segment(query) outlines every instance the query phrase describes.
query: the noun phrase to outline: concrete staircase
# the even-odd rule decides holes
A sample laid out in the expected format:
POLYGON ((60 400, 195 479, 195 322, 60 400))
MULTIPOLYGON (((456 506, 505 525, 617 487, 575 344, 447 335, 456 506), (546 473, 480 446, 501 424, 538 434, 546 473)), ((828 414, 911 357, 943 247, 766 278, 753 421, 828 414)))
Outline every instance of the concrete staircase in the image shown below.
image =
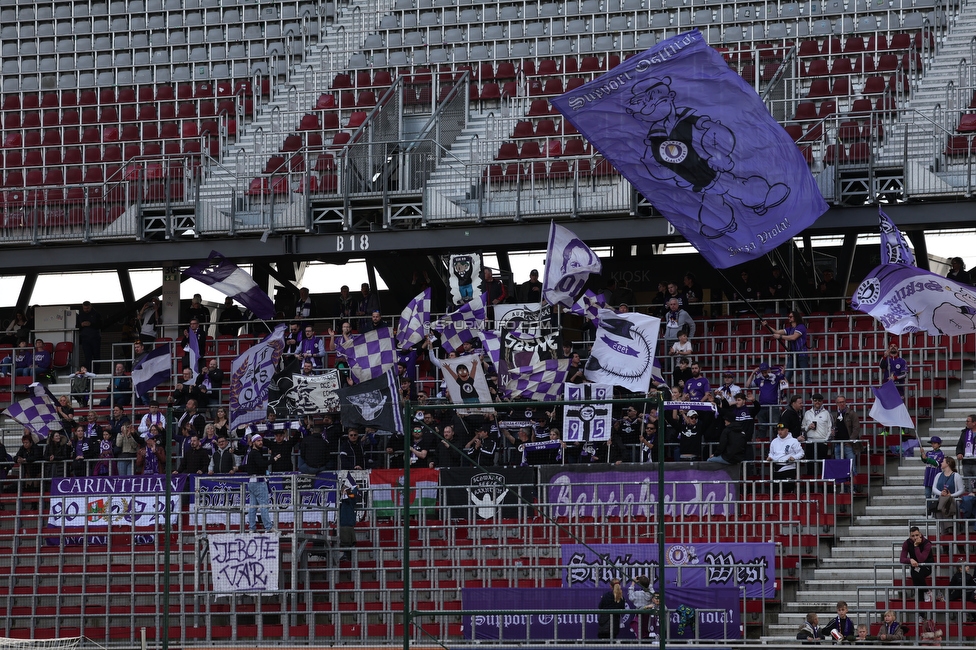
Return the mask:
MULTIPOLYGON (((907 539, 909 525, 918 525, 924 529, 927 520, 925 514, 923 476, 925 466, 916 458, 889 459, 886 481, 879 494, 872 496, 863 513, 855 517, 849 529, 836 537, 835 545, 826 552, 820 564, 802 581, 793 601, 784 604, 777 620, 766 627, 769 640, 793 639, 809 611, 819 612, 822 625, 827 623, 834 610, 838 600, 845 600, 851 609, 851 615, 858 624, 878 621, 876 601, 885 599, 884 587, 892 587, 894 576, 901 577, 902 569, 890 565, 899 561, 901 544, 907 539), (867 589, 872 586, 878 588, 877 592, 867 589)), ((919 431, 924 449, 930 436, 939 435, 945 442, 942 449, 953 450, 967 415, 976 410, 976 382, 971 371, 965 371, 967 378, 956 390, 951 389, 947 403, 941 414, 933 420, 927 431, 919 431)))

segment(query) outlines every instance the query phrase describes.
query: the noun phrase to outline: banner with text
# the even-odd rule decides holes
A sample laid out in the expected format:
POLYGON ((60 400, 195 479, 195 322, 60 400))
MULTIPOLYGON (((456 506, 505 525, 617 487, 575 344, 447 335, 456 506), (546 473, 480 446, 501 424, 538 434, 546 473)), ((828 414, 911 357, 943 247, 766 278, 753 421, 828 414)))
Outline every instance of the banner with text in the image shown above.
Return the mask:
MULTIPOLYGON (((598 640, 599 614, 538 613, 466 615, 461 621, 465 639, 520 641, 558 641, 575 643, 582 639, 598 640)), ((729 588, 697 589, 673 588, 666 592, 664 605, 670 610, 670 639, 695 639, 695 622, 698 627, 698 638, 724 640, 741 639, 741 603, 738 589, 729 588), (697 621, 689 621, 682 613, 692 611, 697 621)), ((609 590, 602 588, 496 588, 490 589, 466 588, 462 591, 462 610, 537 610, 596 609, 602 596, 609 590)), ((621 611, 618 639, 636 638, 631 627, 636 626, 633 609, 621 611)))
MULTIPOLYGON (((107 544, 107 532, 109 528, 129 531, 134 528, 160 526, 164 523, 166 507, 166 483, 164 475, 146 476, 69 478, 53 479, 51 486, 51 495, 46 532, 60 536, 47 538, 47 545, 107 544)), ((171 485, 170 522, 177 523, 181 510, 181 494, 185 488, 186 476, 173 476, 171 485)), ((152 536, 147 534, 139 543, 152 542, 152 536)))
MULTIPOLYGON (((658 482, 656 467, 639 464, 622 464, 608 469, 606 465, 543 466, 539 468, 541 489, 545 490, 551 515, 557 517, 595 517, 599 519, 611 516, 630 517, 638 516, 653 517, 657 514, 658 482)), ((733 503, 737 498, 738 467, 720 466, 716 463, 700 462, 665 469, 665 514, 669 516, 684 515, 727 515, 735 512, 733 503)))
MULTIPOLYGON (((665 544, 666 562, 665 575, 667 591, 674 585, 689 588, 744 587, 747 598, 774 598, 776 594, 775 579, 775 543, 707 543, 702 544, 665 544)), ((616 578, 628 583, 636 576, 647 575, 654 586, 658 584, 658 546, 654 544, 563 544, 562 548, 563 586, 577 588, 598 586, 610 589, 610 580, 616 578)))
MULTIPOLYGON (((246 516, 249 497, 246 487, 249 477, 242 475, 220 475, 201 477, 191 476, 188 488, 194 492, 194 498, 190 505, 191 521, 197 521, 198 513, 203 513, 204 523, 211 525, 241 525, 242 513, 246 516)), ((316 476, 297 475, 297 494, 303 523, 323 523, 325 510, 335 508, 335 472, 324 472, 316 476)), ((286 475, 272 475, 268 480, 270 508, 278 511, 278 521, 284 523, 294 523, 294 512, 290 482, 286 475)))
POLYGON ((530 467, 511 468, 493 467, 486 470, 472 467, 446 468, 440 470, 440 484, 446 488, 444 493, 450 519, 484 520, 498 517, 515 518, 519 516, 519 503, 534 503, 537 492, 537 479, 535 469, 530 467))
POLYGON ((278 591, 278 580, 280 557, 279 537, 275 534, 232 533, 209 535, 209 547, 214 593, 255 592, 269 592, 278 591))

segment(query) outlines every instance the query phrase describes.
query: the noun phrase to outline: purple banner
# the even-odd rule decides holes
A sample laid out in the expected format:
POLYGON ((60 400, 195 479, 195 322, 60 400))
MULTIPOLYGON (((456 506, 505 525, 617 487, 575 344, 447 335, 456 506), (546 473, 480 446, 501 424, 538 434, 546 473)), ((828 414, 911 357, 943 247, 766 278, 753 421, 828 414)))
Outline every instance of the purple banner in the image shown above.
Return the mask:
MULTIPOLYGON (((656 515, 658 492, 656 466, 624 464, 608 470, 605 466, 594 467, 582 465, 540 467, 540 482, 546 489, 553 517, 652 517, 656 515)), ((665 512, 666 516, 689 515, 728 515, 734 512, 733 502, 737 499, 738 470, 730 466, 719 466, 715 463, 694 463, 690 468, 685 463, 665 469, 665 512)))
MULTIPOLYGON (((106 544, 108 527, 119 530, 131 530, 135 527, 150 527, 163 524, 166 502, 165 496, 166 482, 163 475, 147 476, 70 478, 52 480, 50 506, 46 531, 60 536, 46 538, 49 545, 94 544, 106 544)), ((171 483, 170 522, 176 524, 181 512, 181 497, 186 481, 186 476, 174 476, 171 483)))
MULTIPOLYGON (((574 642, 598 639, 599 614, 545 613, 507 613, 463 616, 462 628, 465 639, 519 641, 555 641, 574 642)), ((738 588, 695 589, 675 588, 665 592, 665 605, 670 611, 670 639, 695 639, 694 621, 688 618, 692 612, 698 624, 698 638, 724 640, 742 638, 740 597, 738 588)), ((497 610, 529 612, 533 610, 595 610, 607 589, 599 588, 555 589, 514 588, 462 589, 462 610, 497 610)), ((616 638, 635 638, 634 629, 638 624, 633 610, 623 610, 620 619, 621 629, 616 638)))
MULTIPOLYGON (((708 589, 718 587, 744 587, 746 598, 774 598, 776 594, 775 581, 775 543, 705 543, 701 544, 666 544, 666 590, 672 585, 679 585, 683 588, 708 589)), ((610 580, 616 578, 628 583, 636 576, 647 575, 654 585, 658 584, 658 546, 654 544, 562 544, 563 583, 565 587, 584 588, 599 586, 609 589, 610 580)))

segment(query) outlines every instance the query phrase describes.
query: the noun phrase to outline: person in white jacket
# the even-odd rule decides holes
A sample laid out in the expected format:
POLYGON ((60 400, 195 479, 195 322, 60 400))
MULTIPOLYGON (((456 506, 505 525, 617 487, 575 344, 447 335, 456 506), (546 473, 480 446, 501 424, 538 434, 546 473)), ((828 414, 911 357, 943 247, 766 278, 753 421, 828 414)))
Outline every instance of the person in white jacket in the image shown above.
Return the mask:
POLYGON ((793 437, 785 424, 780 422, 777 426, 777 437, 771 441, 767 460, 773 463, 773 480, 791 482, 784 485, 784 491, 791 491, 793 487, 792 481, 796 481, 797 473, 797 462, 805 457, 802 445, 793 437))
POLYGON ((803 442, 807 443, 806 455, 814 460, 823 460, 827 458, 827 442, 831 439, 833 423, 831 415, 824 406, 824 396, 820 393, 814 393, 812 397, 813 406, 804 413, 801 424, 803 442))

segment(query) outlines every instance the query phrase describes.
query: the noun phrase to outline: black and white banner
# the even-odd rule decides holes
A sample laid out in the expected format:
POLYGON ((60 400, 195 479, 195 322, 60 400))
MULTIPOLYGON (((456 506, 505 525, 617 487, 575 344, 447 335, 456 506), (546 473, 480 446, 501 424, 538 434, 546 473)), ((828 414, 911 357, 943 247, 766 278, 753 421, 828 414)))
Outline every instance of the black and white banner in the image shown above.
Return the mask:
POLYGON ((568 405, 564 406, 563 425, 563 441, 568 442, 605 441, 610 439, 612 421, 611 404, 602 402, 613 398, 613 386, 606 384, 565 384, 565 400, 570 401, 591 401, 583 405, 568 405))
POLYGON ((536 497, 536 472, 534 468, 491 468, 487 470, 469 467, 467 468, 446 468, 440 470, 440 483, 445 489, 445 497, 450 519, 466 519, 471 520, 518 517, 520 510, 516 507, 520 500, 530 504, 536 497))

